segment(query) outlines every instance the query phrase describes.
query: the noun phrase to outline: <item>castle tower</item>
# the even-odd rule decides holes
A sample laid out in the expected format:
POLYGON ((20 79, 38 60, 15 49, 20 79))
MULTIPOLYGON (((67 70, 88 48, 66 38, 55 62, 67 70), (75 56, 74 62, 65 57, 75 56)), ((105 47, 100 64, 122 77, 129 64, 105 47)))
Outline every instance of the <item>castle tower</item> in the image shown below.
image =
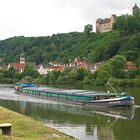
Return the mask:
POLYGON ((133 6, 132 11, 132 15, 135 16, 136 16, 137 12, 139 9, 139 8, 135 2, 134 8, 133 6))
POLYGON ((20 58, 20 64, 25 64, 25 59, 23 50, 23 46, 21 51, 20 58))

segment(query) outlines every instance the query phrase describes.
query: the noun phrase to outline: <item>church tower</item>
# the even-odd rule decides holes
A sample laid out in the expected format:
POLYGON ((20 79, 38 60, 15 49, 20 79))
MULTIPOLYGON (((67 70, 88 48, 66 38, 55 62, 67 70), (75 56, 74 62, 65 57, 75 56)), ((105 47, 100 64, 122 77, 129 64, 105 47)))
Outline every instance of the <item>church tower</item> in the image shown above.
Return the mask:
POLYGON ((21 51, 20 58, 20 64, 25 64, 25 59, 24 55, 23 46, 21 51))
POLYGON ((137 12, 139 9, 139 8, 135 2, 134 8, 133 6, 132 11, 132 15, 135 16, 136 16, 137 12))

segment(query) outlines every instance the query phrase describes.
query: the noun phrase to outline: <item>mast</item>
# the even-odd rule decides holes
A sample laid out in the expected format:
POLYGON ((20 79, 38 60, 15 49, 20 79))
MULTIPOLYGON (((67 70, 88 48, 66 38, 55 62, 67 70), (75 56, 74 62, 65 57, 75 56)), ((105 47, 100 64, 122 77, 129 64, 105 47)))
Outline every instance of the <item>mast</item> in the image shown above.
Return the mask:
POLYGON ((112 89, 117 95, 118 93, 115 89, 109 82, 108 80, 107 83, 112 89))

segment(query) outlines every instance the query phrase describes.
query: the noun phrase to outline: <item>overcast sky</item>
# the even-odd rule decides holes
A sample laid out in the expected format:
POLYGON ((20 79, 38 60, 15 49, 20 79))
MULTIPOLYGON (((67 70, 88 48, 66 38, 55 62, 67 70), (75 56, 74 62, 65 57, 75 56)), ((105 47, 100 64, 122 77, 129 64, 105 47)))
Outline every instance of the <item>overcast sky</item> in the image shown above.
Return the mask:
POLYGON ((131 14, 132 12, 132 8, 136 2, 139 7, 140 7, 140 0, 0 0, 0 40, 15 36, 45 36, 60 33, 64 33, 76 31, 82 32, 84 30, 84 26, 87 24, 92 24, 95 32, 95 23, 97 18, 103 18, 110 17, 112 13, 113 14, 119 15, 124 14, 131 14))

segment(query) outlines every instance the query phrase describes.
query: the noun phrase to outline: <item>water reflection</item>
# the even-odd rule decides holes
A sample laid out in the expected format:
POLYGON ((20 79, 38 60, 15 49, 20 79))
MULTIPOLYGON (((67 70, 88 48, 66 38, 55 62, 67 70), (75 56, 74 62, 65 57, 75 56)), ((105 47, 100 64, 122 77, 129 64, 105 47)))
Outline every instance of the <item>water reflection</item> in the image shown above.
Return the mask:
MULTIPOLYGON (((112 117, 116 119, 120 118, 121 119, 132 119, 134 116, 134 108, 95 108, 91 110, 92 109, 83 108, 79 106, 72 106, 65 104, 46 104, 36 103, 32 103, 24 101, 21 101, 19 102, 20 106, 20 112, 24 113, 25 115, 30 106, 32 111, 33 110, 38 113, 38 111, 43 113, 39 113, 39 114, 41 118, 46 114, 42 114, 48 111, 53 111, 59 113, 63 113, 80 115, 93 116, 107 116, 112 117)), ((27 115, 29 115, 28 113, 27 115)))
POLYGON ((128 120, 133 118, 134 114, 134 110, 126 108, 127 109, 108 109, 110 108, 102 109, 96 109, 92 110, 86 109, 80 107, 70 106, 63 104, 49 104, 51 103, 46 104, 42 103, 38 103, 22 101, 21 101, 0 100, 0 105, 12 110, 16 111, 25 115, 33 117, 33 118, 41 120, 49 126, 69 134, 74 136, 82 140, 89 140, 94 138, 96 140, 109 140, 113 140, 114 139, 114 135, 113 130, 111 127, 117 122, 121 119, 126 119, 128 120))

